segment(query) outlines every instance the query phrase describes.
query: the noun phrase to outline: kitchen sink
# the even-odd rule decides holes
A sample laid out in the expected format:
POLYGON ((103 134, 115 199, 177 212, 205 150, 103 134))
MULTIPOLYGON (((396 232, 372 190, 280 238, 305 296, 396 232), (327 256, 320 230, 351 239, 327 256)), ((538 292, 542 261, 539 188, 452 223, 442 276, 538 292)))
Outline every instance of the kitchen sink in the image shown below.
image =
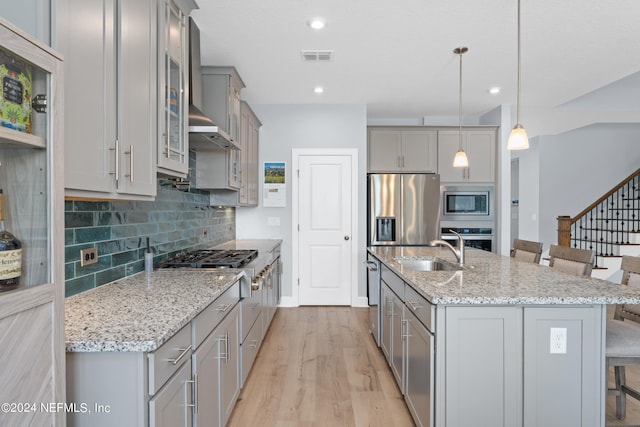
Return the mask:
POLYGON ((465 270, 464 266, 435 257, 397 257, 396 259, 402 266, 412 270, 423 271, 452 271, 465 270))

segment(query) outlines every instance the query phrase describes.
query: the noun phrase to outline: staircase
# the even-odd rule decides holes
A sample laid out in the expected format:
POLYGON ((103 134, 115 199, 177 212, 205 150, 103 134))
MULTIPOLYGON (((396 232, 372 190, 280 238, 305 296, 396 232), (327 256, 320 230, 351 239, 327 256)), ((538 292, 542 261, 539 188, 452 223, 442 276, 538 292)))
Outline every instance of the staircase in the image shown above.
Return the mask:
POLYGON ((592 276, 618 282, 621 275, 619 268, 622 255, 640 256, 640 168, 573 218, 566 216, 558 216, 558 245, 585 249, 591 249, 596 253, 592 276))

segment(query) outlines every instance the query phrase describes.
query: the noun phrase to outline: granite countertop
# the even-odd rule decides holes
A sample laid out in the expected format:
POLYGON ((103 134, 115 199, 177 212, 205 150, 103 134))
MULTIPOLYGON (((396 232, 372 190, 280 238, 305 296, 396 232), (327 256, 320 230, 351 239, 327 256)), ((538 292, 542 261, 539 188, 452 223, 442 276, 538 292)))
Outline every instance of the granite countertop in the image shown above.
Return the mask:
POLYGON ((518 261, 512 258, 472 248, 465 249, 465 264, 471 267, 461 271, 418 271, 407 268, 397 261, 396 257, 411 257, 434 256, 456 263, 455 255, 446 247, 402 247, 378 246, 368 248, 368 251, 401 277, 410 285, 434 304, 447 305, 465 304, 478 305, 552 305, 640 303, 640 290, 598 279, 580 277, 558 272, 547 266, 518 261))
POLYGON ((148 273, 142 272, 70 297, 65 300, 65 344, 67 352, 148 352, 153 351, 170 338, 240 278, 244 273, 240 270, 230 269, 206 270, 166 269, 148 273))

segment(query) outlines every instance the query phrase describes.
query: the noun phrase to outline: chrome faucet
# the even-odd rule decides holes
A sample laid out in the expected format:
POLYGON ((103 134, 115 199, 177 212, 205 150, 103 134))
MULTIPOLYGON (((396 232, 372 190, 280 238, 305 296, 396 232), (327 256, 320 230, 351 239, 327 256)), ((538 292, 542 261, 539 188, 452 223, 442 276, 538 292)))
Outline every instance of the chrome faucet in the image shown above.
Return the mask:
POLYGON ((455 255, 457 260, 460 265, 464 265, 464 260, 465 246, 463 237, 458 233, 452 230, 448 230, 457 236, 458 240, 458 249, 452 246, 451 244, 444 240, 437 239, 429 242, 429 246, 435 246, 439 245, 448 247, 455 255))

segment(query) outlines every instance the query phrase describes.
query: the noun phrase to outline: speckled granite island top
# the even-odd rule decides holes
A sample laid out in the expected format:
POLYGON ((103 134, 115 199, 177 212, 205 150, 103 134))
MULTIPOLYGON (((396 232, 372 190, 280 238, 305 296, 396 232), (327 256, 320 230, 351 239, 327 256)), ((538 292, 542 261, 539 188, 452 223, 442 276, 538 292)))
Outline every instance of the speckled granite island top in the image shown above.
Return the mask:
POLYGON ((242 271, 233 269, 215 270, 180 270, 171 269, 155 271, 149 274, 142 272, 65 299, 65 339, 67 352, 147 352, 155 350, 190 321, 242 276, 242 271))
POLYGON ((640 290, 598 279, 578 277, 556 271, 547 266, 528 263, 476 249, 469 248, 465 250, 465 264, 470 267, 461 271, 418 271, 407 268, 397 261, 397 257, 436 257, 455 262, 455 257, 449 249, 441 247, 369 247, 368 251, 386 265, 434 304, 509 305, 547 305, 640 303, 640 290))

